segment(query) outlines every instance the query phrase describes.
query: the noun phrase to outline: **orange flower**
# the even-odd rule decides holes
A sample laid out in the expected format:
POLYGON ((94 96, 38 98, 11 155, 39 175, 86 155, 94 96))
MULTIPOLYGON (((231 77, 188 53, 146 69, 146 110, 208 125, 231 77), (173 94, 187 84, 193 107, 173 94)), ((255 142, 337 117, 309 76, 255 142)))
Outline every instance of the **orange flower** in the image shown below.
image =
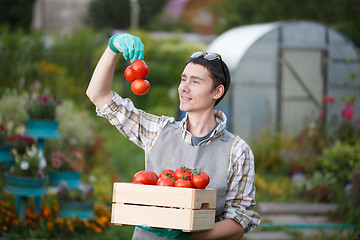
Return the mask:
POLYGON ((46 219, 48 217, 51 216, 51 209, 47 207, 45 207, 41 210, 43 210, 43 214, 46 219))
POLYGON ((70 232, 74 232, 74 230, 75 230, 73 225, 71 224, 68 225, 68 229, 70 232))
POLYGON ((2 229, 4 231, 8 231, 8 227, 7 226, 3 226, 2 229))
POLYGON ((53 223, 49 221, 50 222, 46 222, 46 225, 47 229, 51 231, 52 229, 53 231, 54 225, 53 223))
POLYGON ((105 227, 107 223, 108 219, 106 216, 101 216, 103 217, 98 217, 95 219, 98 224, 102 227, 105 227))
POLYGON ((25 224, 27 226, 31 225, 32 224, 32 220, 30 219, 26 219, 25 224))
POLYGON ((85 227, 90 227, 90 224, 88 220, 84 220, 83 222, 85 227))
POLYGON ((98 227, 97 226, 94 230, 96 231, 94 232, 101 233, 102 233, 102 229, 98 227))

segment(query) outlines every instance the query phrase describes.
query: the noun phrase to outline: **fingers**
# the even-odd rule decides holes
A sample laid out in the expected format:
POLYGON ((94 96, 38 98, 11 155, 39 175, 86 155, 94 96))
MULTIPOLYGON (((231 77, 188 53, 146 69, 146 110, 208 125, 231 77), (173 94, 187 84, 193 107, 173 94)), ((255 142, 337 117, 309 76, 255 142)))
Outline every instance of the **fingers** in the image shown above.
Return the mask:
POLYGON ((125 60, 129 60, 132 62, 139 59, 143 60, 144 58, 144 46, 140 38, 129 35, 130 36, 127 36, 123 37, 119 43, 121 51, 122 52, 125 59, 125 60))
POLYGON ((144 58, 144 46, 141 40, 139 39, 141 38, 135 37, 134 40, 134 46, 135 46, 133 54, 134 54, 132 58, 131 57, 131 62, 135 61, 136 60, 143 60, 144 58))

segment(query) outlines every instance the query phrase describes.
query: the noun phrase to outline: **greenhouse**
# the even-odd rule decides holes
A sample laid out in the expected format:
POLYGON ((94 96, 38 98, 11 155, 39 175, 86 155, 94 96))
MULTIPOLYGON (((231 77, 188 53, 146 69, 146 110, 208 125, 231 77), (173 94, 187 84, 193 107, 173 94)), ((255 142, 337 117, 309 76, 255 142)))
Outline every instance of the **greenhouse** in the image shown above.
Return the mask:
MULTIPOLYGON (((344 97, 359 96, 360 83, 359 78, 360 67, 357 48, 350 39, 338 31, 324 24, 310 21, 285 21, 262 24, 249 25, 234 28, 217 37, 208 47, 207 51, 220 53, 231 71, 232 83, 229 93, 219 107, 226 112, 229 119, 229 126, 232 131, 240 135, 246 140, 251 140, 264 130, 277 131, 290 134, 300 133, 304 126, 304 119, 314 118, 321 114, 324 122, 329 123, 334 116, 338 116, 345 104, 344 97), (334 100, 330 105, 323 101, 325 96, 330 96, 334 100)), ((353 105, 354 109, 360 109, 360 102, 358 98, 353 105)), ((359 117, 359 111, 355 111, 354 119, 359 117)))

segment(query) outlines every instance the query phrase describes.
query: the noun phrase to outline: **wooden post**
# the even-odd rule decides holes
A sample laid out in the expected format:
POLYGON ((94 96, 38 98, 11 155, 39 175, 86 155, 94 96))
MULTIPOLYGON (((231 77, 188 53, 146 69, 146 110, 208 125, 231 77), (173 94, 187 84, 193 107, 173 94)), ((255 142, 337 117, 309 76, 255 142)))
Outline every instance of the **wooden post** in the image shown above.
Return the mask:
POLYGON ((360 208, 360 170, 356 170, 358 171, 354 171, 353 176, 353 183, 352 200, 352 206, 356 208, 360 208))

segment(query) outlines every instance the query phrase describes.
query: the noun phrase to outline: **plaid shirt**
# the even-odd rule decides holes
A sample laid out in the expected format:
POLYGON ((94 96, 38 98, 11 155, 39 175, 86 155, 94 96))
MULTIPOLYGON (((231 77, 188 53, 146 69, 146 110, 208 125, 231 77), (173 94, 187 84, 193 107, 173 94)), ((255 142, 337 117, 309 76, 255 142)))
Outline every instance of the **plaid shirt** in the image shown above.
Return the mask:
MULTIPOLYGON (((252 151, 245 141, 236 135, 232 143, 228 169, 228 189, 226 197, 226 201, 225 212, 221 220, 228 218, 232 219, 242 225, 246 232, 253 229, 260 224, 260 216, 255 212, 251 210, 255 205, 255 180, 254 157, 252 151)), ((113 125, 127 138, 145 151, 145 159, 165 125, 169 122, 175 122, 174 118, 165 116, 157 116, 149 114, 139 109, 135 108, 131 100, 122 98, 115 92, 113 99, 100 110, 96 109, 97 114, 107 119, 113 125)), ((225 131, 226 125, 226 117, 224 113, 215 109, 215 117, 218 125, 209 138, 201 142, 199 145, 206 145, 219 136, 225 131)), ((191 134, 187 129, 187 116, 180 123, 182 129, 184 141, 191 144, 191 134)))

